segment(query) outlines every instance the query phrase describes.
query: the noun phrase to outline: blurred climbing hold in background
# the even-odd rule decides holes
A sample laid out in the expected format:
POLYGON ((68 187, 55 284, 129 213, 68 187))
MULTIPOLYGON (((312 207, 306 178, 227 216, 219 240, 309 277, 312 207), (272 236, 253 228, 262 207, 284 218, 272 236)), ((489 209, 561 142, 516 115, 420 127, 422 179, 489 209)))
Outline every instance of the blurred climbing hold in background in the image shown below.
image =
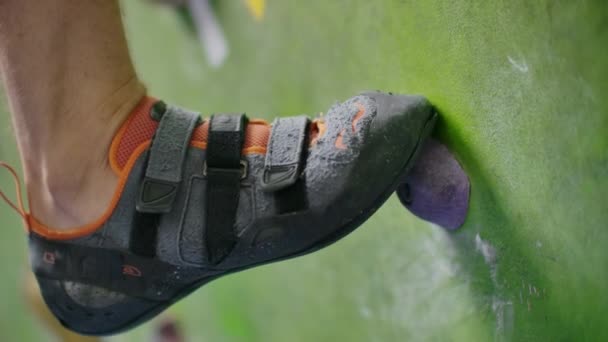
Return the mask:
MULTIPOLYGON (((150 0, 154 3, 161 3, 173 6, 179 14, 188 30, 195 34, 206 56, 207 61, 210 66, 217 69, 223 65, 229 54, 229 46, 226 38, 218 19, 214 8, 218 5, 219 1, 202 0, 150 0)), ((266 5, 265 0, 243 0, 246 7, 253 18, 257 21, 261 21, 264 17, 266 5)))
POLYGON ((250 13, 256 20, 260 21, 263 19, 265 12, 265 0, 244 0, 247 7, 250 13))

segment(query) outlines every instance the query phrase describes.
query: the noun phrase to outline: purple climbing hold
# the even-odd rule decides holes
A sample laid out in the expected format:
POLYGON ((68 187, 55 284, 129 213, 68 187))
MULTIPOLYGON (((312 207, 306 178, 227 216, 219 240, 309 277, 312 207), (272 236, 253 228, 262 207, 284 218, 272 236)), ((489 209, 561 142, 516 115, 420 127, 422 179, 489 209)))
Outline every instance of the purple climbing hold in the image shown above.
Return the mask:
POLYGON ((398 196, 403 205, 415 215, 449 230, 454 230, 458 228, 464 223, 468 209, 470 189, 470 183, 468 177, 458 162, 446 147, 434 139, 428 139, 408 175, 404 184, 400 185, 397 191, 398 196))

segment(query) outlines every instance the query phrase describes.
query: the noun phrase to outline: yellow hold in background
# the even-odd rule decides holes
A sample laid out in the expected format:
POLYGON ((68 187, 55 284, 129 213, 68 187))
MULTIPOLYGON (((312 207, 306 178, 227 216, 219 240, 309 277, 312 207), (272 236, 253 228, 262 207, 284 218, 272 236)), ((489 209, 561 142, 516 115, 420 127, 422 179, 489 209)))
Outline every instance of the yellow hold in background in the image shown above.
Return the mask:
POLYGON ((247 7, 250 13, 255 19, 259 21, 263 19, 265 11, 265 0, 244 0, 247 7))

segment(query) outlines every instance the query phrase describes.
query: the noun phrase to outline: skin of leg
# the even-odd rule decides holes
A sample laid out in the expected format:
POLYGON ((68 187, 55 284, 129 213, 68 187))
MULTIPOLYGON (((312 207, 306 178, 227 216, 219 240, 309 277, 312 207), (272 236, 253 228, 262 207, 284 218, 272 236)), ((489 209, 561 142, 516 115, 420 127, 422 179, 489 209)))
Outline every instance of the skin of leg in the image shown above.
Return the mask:
POLYGON ((117 180, 109 166, 107 157, 111 141, 119 127, 146 92, 137 76, 129 55, 119 6, 117 0, 92 0, 88 1, 70 0, 43 1, 31 0, 0 0, 0 71, 7 96, 24 172, 31 213, 41 222, 56 229, 68 229, 81 226, 95 220, 103 214, 112 197, 117 180))

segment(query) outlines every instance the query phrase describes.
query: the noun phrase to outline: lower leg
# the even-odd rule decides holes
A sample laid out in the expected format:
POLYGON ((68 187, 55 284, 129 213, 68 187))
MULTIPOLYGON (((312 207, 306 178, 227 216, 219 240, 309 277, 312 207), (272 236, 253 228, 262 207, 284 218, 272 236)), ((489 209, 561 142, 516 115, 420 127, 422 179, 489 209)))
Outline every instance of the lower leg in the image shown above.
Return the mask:
POLYGON ((88 223, 102 214, 111 198, 117 181, 107 162, 108 150, 114 133, 146 92, 136 75, 129 54, 122 24, 119 6, 116 0, 75 1, 65 0, 46 2, 31 0, 7 0, 0 2, 0 71, 8 98, 31 206, 30 210, 39 221, 56 228, 70 228, 88 223))

